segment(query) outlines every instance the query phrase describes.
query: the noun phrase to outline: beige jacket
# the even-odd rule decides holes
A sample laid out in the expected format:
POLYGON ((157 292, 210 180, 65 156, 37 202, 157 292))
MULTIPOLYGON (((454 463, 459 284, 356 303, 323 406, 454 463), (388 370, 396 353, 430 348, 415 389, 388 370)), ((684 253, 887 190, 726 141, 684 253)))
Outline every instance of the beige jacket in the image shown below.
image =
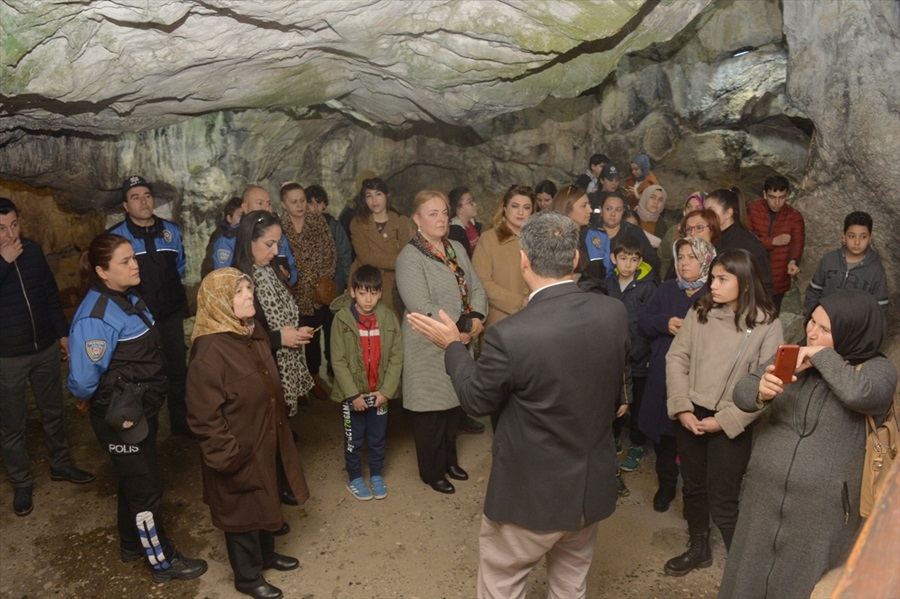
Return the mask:
POLYGON ((736 438, 760 414, 744 412, 733 404, 732 393, 735 385, 745 375, 755 371, 774 356, 776 349, 783 341, 782 327, 778 319, 769 324, 759 324, 749 331, 741 318, 742 330, 736 330, 733 313, 728 307, 717 307, 710 310, 706 324, 699 324, 695 308, 689 311, 666 356, 667 407, 669 417, 675 419, 680 412, 694 411, 693 404, 715 411, 717 421, 729 438, 736 438))
POLYGON ((389 218, 383 231, 379 232, 371 217, 363 220, 358 217, 353 218, 350 225, 351 241, 356 257, 351 266, 348 281, 352 280, 352 275, 358 267, 367 264, 378 267, 383 274, 382 301, 397 314, 394 301, 395 279, 395 263, 400 252, 413 236, 414 229, 410 220, 407 216, 389 212, 389 218))
POLYGON ((482 235, 476 247, 472 260, 473 265, 487 293, 490 309, 485 324, 487 328, 520 309, 529 292, 521 272, 518 237, 514 236, 500 243, 497 236, 496 229, 492 228, 482 235))

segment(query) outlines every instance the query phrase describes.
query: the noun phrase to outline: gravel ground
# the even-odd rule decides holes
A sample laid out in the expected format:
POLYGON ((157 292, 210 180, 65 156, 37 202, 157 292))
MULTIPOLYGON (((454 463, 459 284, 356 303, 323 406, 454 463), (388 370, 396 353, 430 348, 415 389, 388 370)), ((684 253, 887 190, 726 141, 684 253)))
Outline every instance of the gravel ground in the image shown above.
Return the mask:
MULTIPOLYGON (((460 463, 470 473, 470 481, 456 483, 457 493, 448 497, 434 492, 418 479, 411 430, 399 406, 391 406, 385 479, 390 495, 382 501, 357 502, 345 488, 340 412, 336 403, 313 401, 292 420, 313 497, 301 508, 284 506, 284 514, 293 532, 276 540, 276 551, 300 558, 301 568, 295 572, 267 572, 267 580, 284 590, 286 597, 303 599, 384 598, 474 598, 478 555, 477 543, 483 497, 490 469, 490 430, 481 435, 462 435, 459 440, 460 463)), ((121 563, 115 527, 116 485, 108 459, 99 448, 87 418, 76 412, 72 401, 67 411, 69 436, 76 465, 96 473, 97 482, 82 486, 50 481, 37 410, 30 407, 27 442, 33 461, 35 510, 25 518, 16 517, 12 510, 12 490, 6 476, 0 484, 0 595, 4 597, 236 597, 221 532, 213 527, 201 496, 199 452, 195 442, 169 435, 165 415, 161 419, 159 450, 165 491, 163 505, 166 528, 182 553, 207 559, 210 566, 204 577, 191 581, 154 584, 142 562, 121 563)), ((624 474, 632 495, 621 500, 613 516, 601 523, 597 548, 589 576, 588 597, 630 598, 715 597, 725 553, 719 535, 713 534, 714 566, 677 579, 663 574, 663 562, 684 550, 687 536, 679 497, 667 513, 659 514, 651 509, 655 483, 652 452, 636 472, 624 474)), ((528 598, 547 597, 546 572, 540 565, 530 576, 528 598)))

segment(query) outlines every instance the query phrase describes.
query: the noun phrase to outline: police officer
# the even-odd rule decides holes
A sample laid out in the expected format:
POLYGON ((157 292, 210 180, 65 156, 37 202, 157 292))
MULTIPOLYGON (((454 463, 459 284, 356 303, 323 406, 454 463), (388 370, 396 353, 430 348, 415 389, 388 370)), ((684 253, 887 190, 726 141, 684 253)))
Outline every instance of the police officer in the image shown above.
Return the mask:
POLYGON ((183 326, 188 310, 187 297, 182 281, 185 274, 186 262, 180 228, 174 223, 154 215, 155 202, 149 182, 139 176, 132 176, 124 180, 122 187, 123 206, 126 213, 125 219, 107 231, 125 237, 134 248, 140 270, 141 282, 137 289, 155 319, 162 339, 168 378, 169 416, 172 434, 189 437, 193 436, 186 422, 185 391, 186 367, 186 349, 183 326))
POLYGON ((79 266, 86 294, 75 315, 70 334, 72 352, 67 383, 72 394, 80 400, 78 410, 90 413, 92 426, 103 449, 108 452, 118 479, 118 528, 122 561, 146 558, 151 566, 155 583, 199 577, 207 570, 207 562, 182 556, 166 534, 160 514, 162 488, 158 470, 156 443, 159 410, 164 400, 167 386, 165 359, 162 352, 160 335, 144 302, 132 289, 142 283, 136 255, 129 241, 121 236, 105 233, 97 237, 82 255, 79 266))

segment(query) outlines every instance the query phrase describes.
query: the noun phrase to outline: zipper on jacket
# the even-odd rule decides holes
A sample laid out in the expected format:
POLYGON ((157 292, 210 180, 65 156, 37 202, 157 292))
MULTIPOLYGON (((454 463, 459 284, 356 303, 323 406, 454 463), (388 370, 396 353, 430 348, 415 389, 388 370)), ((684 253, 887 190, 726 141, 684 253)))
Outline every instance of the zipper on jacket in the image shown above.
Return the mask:
POLYGON ((38 347, 36 335, 36 328, 32 308, 30 304, 19 267, 17 262, 14 262, 15 267, 19 278, 20 284, 29 314, 33 335, 33 345, 36 352, 39 348, 38 347))

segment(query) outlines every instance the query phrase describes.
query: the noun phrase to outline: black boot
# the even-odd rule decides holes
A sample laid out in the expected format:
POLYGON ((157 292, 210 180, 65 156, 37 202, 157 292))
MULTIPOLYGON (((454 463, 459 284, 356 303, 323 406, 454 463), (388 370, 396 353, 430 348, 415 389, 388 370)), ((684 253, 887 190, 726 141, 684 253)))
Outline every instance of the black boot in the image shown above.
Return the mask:
POLYGON ((674 576, 682 576, 697 568, 706 568, 712 565, 711 550, 709 543, 709 535, 708 531, 704 533, 691 535, 688 550, 683 554, 669 560, 665 565, 665 573, 674 576))

